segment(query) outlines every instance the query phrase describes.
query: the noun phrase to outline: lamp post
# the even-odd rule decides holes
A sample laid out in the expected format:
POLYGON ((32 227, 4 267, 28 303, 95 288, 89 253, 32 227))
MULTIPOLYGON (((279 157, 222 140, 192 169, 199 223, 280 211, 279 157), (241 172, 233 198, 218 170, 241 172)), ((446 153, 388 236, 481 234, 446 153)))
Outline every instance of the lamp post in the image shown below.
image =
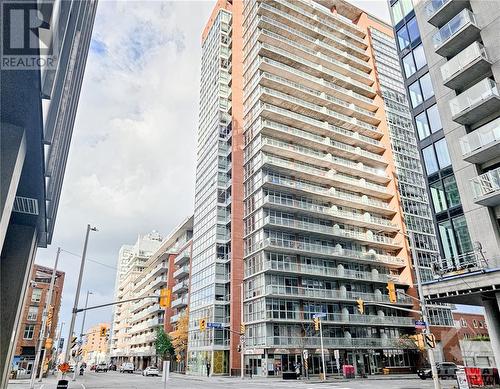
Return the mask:
POLYGON ((69 362, 70 347, 71 339, 72 335, 73 335, 76 318, 81 286, 82 281, 85 262, 87 250, 88 240, 90 231, 97 231, 97 227, 91 227, 89 223, 87 226, 81 263, 77 286, 71 320, 69 328, 68 339, 65 355, 64 361, 69 362))

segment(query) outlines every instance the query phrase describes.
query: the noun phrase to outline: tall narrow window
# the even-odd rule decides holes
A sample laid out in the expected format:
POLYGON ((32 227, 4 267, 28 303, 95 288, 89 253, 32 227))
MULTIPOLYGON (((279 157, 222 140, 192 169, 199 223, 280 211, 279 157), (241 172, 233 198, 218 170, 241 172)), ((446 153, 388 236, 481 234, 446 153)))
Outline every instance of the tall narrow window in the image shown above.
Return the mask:
POLYGON ((426 168, 427 174, 430 175, 438 171, 439 170, 438 165, 435 154, 434 149, 432 145, 430 145, 422 150, 423 155, 424 159, 424 163, 426 168))
POLYGON ((445 138, 443 138, 435 143, 436 152, 438 161, 439 163, 439 167, 442 169, 446 167, 451 165, 451 160, 448 151, 447 143, 445 138))
POLYGON ((437 106, 438 105, 433 105, 427 109, 427 114, 429 121, 431 132, 434 133, 442 129, 442 126, 439 113, 437 106))
POLYGON ((429 73, 426 73, 425 75, 420 78, 420 82, 423 98, 423 100, 426 100, 433 96, 434 94, 431 78, 429 73))

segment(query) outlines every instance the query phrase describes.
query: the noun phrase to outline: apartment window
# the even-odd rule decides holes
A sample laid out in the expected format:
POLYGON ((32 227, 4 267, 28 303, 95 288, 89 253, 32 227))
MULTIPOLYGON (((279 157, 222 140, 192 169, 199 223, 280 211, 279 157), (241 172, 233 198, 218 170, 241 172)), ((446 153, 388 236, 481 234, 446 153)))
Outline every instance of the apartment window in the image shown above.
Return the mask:
POLYGON ((408 22, 407 26, 410 43, 414 43, 420 36, 417 21, 415 17, 408 22))
POLYGON ((432 201, 434 208, 435 212, 438 213, 443 211, 447 209, 445 192, 441 181, 437 181, 429 185, 430 187, 432 201))
POLYGON ((481 321, 479 321, 479 328, 484 328, 483 322, 481 321))
POLYGON ((444 193, 445 191, 446 199, 449 208, 454 207, 460 205, 461 203, 460 197, 455 177, 452 175, 443 179, 444 193))
POLYGON ((404 57, 403 58, 403 63, 405 74, 407 78, 409 77, 416 72, 416 68, 413 57, 413 55, 410 51, 410 53, 404 57))
POLYGON ((398 1, 391 6, 391 11, 395 25, 400 22, 403 18, 403 11, 401 7, 401 1, 398 1))
POLYGON ((28 309, 27 320, 30 321, 35 321, 37 320, 38 312, 38 307, 34 306, 30 306, 28 309))
POLYGON ((430 126, 431 132, 434 133, 442 129, 442 126, 439 113, 437 106, 438 105, 433 105, 427 109, 427 114, 430 126))
POLYGON ((473 318, 473 323, 472 323, 474 328, 478 328, 478 322, 474 319, 473 318))
POLYGON ((427 174, 430 175, 438 171, 439 170, 437 161, 433 146, 434 145, 430 145, 422 150, 423 155, 424 159, 424 163, 426 168, 427 174))
POLYGON ((448 151, 446 140, 447 139, 443 138, 442 139, 438 141, 434 144, 435 146, 437 157, 439 163, 439 167, 442 169, 451 165, 451 160, 448 151))
POLYGON ((424 111, 415 117, 418 135, 420 140, 424 139, 430 135, 430 127, 427 119, 426 112, 424 111))
POLYGON ((31 297, 31 301, 34 302, 40 302, 41 298, 42 290, 38 288, 33 288, 31 297))
POLYGON ((422 68, 422 67, 426 65, 426 60, 424 51, 422 43, 413 50, 414 61, 416 66, 417 70, 422 68))
POLYGON ((410 43, 410 40, 408 32, 408 31, 405 24, 404 26, 397 31, 398 44, 401 51, 408 47, 410 43))
POLYGON ((458 249, 460 253, 466 253, 472 251, 473 248, 464 214, 453 219, 453 226, 457 237, 458 249))
POLYGON ((426 73, 425 75, 420 78, 420 83, 423 96, 423 99, 426 100, 433 96, 434 94, 431 78, 429 73, 426 73))
POLYGON ((23 335, 23 339, 33 339, 34 334, 34 330, 35 326, 34 324, 30 324, 25 326, 23 335))
POLYGON ((414 108, 421 104, 423 102, 422 93, 420 87, 419 81, 418 80, 409 86, 410 98, 413 109, 414 108))

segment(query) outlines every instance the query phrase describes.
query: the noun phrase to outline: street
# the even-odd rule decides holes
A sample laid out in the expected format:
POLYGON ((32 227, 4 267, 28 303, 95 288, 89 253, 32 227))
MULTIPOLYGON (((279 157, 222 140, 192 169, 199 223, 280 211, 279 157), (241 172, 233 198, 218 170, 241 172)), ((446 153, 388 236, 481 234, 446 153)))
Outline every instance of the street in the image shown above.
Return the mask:
MULTIPOLYGON (((223 388, 246 389, 256 388, 260 389, 271 388, 275 389, 282 388, 292 389, 297 388, 305 389, 324 388, 349 389, 432 389, 433 385, 431 380, 422 381, 413 375, 392 377, 373 376, 367 379, 343 380, 334 380, 324 383, 316 379, 309 381, 285 381, 274 378, 245 378, 242 382, 239 378, 223 377, 202 377, 173 374, 167 384, 167 388, 178 389, 196 389, 200 388, 207 389, 223 388)), ((138 374, 121 374, 116 372, 96 373, 87 373, 75 382, 70 383, 69 389, 110 389, 114 388, 127 389, 165 389, 160 377, 144 377, 138 374)), ((35 384, 35 389, 56 389, 56 378, 49 377, 41 383, 35 384)), ((29 383, 26 379, 21 381, 10 381, 7 389, 29 389, 29 383)), ((443 389, 450 389, 456 387, 456 380, 443 380, 442 385, 443 389)))

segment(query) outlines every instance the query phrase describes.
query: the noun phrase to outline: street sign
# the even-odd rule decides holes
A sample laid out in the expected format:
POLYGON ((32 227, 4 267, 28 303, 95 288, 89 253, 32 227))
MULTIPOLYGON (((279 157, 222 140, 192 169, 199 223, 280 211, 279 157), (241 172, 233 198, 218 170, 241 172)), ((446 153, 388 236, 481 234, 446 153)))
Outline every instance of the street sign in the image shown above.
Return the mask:
POLYGON ((59 370, 64 373, 66 373, 70 368, 69 364, 66 362, 65 362, 60 365, 59 366, 59 370))
POLYGON ((334 358, 338 360, 340 358, 340 354, 338 349, 335 349, 334 352, 334 358))
POLYGON ((426 323, 424 321, 420 320, 416 320, 415 323, 415 328, 418 329, 422 329, 426 328, 426 323))
POLYGON ((458 385, 458 389, 470 389, 469 384, 467 380, 466 374, 464 369, 460 369, 456 370, 456 376, 458 385))
POLYGON ((309 356, 309 354, 308 350, 303 350, 303 356, 305 360, 307 360, 309 356))
POLYGON ((326 317, 327 315, 326 313, 320 312, 322 313, 317 313, 313 315, 313 318, 319 318, 326 317))
POLYGON ((219 329, 223 328, 223 323, 217 322, 208 322, 207 324, 207 328, 212 328, 219 329))

